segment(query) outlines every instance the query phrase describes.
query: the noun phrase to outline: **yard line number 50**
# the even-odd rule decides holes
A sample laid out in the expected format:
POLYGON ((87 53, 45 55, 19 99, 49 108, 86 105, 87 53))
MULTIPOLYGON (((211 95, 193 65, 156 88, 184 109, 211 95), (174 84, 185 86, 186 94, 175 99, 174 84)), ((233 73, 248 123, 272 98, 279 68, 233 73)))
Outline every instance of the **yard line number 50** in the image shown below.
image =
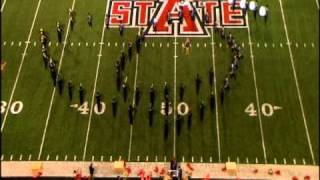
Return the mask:
POLYGON ((1 114, 5 113, 6 109, 7 108, 11 108, 10 109, 11 114, 18 114, 22 111, 23 107, 23 105, 22 101, 15 101, 10 105, 12 106, 8 107, 6 106, 8 105, 6 101, 1 101, 1 114))

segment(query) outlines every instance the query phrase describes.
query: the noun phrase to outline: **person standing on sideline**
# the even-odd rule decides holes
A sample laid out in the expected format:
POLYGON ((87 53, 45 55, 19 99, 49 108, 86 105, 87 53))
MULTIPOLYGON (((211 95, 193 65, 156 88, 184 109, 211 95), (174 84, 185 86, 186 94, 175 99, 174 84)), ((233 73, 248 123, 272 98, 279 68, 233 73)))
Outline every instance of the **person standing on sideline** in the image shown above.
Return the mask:
POLYGON ((123 37, 124 31, 124 25, 121 20, 120 23, 119 28, 120 36, 123 37))
POLYGON ((95 168, 94 170, 93 163, 91 163, 89 167, 90 179, 93 180, 94 172, 95 168))
POLYGON ((185 45, 186 55, 189 55, 190 51, 191 43, 189 38, 187 38, 185 42, 185 45))
POLYGON ((68 82, 68 89, 69 101, 72 101, 72 97, 73 93, 72 95, 73 87, 72 82, 70 79, 68 82))
POLYGON ((62 41, 62 34, 63 32, 62 27, 61 27, 59 22, 57 22, 57 28, 58 40, 60 44, 62 41))
POLYGON ((87 21, 90 28, 92 28, 93 20, 92 16, 89 12, 87 16, 87 21))

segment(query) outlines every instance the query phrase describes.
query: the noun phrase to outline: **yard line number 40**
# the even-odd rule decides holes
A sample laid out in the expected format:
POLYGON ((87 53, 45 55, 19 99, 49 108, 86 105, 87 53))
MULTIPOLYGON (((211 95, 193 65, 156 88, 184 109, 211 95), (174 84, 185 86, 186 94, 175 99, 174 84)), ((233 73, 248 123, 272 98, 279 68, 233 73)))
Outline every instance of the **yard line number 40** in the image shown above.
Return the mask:
MULTIPOLYGON (((267 117, 271 117, 274 114, 275 110, 279 110, 283 108, 279 106, 270 105, 272 104, 269 103, 263 103, 261 106, 261 111, 263 115, 267 117)), ((257 111, 256 111, 254 103, 250 103, 246 108, 244 111, 246 114, 247 112, 249 116, 257 116, 257 111)))
POLYGON ((1 101, 1 114, 2 114, 6 112, 6 108, 11 108, 10 109, 10 113, 13 114, 18 114, 22 111, 23 107, 23 105, 22 101, 15 101, 10 105, 12 106, 8 107, 6 106, 8 105, 6 101, 1 101))

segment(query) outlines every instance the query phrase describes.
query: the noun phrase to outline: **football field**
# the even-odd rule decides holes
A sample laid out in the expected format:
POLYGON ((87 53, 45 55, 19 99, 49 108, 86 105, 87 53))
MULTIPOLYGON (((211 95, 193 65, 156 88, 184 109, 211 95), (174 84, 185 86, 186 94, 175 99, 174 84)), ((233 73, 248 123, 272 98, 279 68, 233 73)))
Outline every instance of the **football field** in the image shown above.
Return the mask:
POLYGON ((259 0, 258 3, 268 7, 270 12, 267 23, 259 16, 255 19, 250 11, 245 19, 245 27, 225 28, 226 35, 231 32, 239 46, 244 57, 241 61, 235 79, 230 80, 230 90, 226 93, 222 105, 220 94, 224 80, 229 71, 232 58, 231 52, 225 40, 211 28, 206 27, 207 37, 189 37, 191 45, 189 56, 184 46, 186 38, 179 35, 156 37, 145 37, 140 54, 136 53, 135 40, 140 31, 139 27, 125 27, 123 38, 120 35, 118 26, 105 28, 105 19, 111 7, 110 0, 3 0, 1 4, 1 130, 1 160, 92 161, 114 161, 120 158, 129 161, 169 162, 173 156, 179 161, 190 162, 220 162, 233 161, 241 163, 278 164, 300 164, 319 165, 319 0, 259 0), (57 69, 65 81, 62 94, 53 85, 49 68, 44 67, 41 50, 40 31, 42 27, 49 35, 49 53, 53 60, 57 61, 57 69), (133 43, 133 55, 131 60, 126 59, 125 69, 121 72, 128 89, 128 98, 124 101, 122 89, 117 90, 115 65, 122 51, 127 52, 129 42, 133 43), (155 90, 153 125, 149 126, 149 91, 152 84, 155 90), (163 115, 164 107, 164 82, 168 84, 170 105, 168 119, 163 115), (56 25, 58 21, 63 27, 63 43, 58 43, 56 25), (78 88, 81 83, 85 91, 84 104, 80 105, 78 88), (129 124, 128 115, 129 104, 135 108, 133 124, 129 124), (69 100, 67 83, 70 79, 74 86, 72 101, 69 100), (69 9, 73 9, 75 13, 75 23, 72 31, 70 26, 69 9), (102 106, 99 112, 96 103, 96 92, 102 93, 102 106), (196 93, 196 74, 200 76, 201 82, 199 93, 196 93), (210 108, 210 92, 215 94, 215 106, 210 108), (87 21, 88 12, 93 16, 93 27, 89 27, 87 21), (214 82, 210 86, 209 79, 210 68, 214 71, 214 82), (113 117, 112 102, 115 98, 117 105, 116 115, 113 117), (185 88, 184 97, 180 99, 179 88, 183 84, 185 88), (200 102, 204 103, 203 119, 200 118, 200 102), (188 120, 188 113, 192 109, 192 125, 188 120), (137 88, 141 98, 136 102, 137 88))

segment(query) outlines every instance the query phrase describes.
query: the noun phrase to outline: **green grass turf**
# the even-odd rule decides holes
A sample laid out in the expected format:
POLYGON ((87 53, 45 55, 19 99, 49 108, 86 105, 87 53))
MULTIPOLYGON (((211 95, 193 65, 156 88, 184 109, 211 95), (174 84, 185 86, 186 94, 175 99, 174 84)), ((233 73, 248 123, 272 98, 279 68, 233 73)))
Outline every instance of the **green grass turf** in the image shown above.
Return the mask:
MULTIPOLYGON (((279 1, 268 2, 264 0, 258 3, 268 4, 271 13, 267 25, 259 18, 255 21, 250 13, 249 20, 255 71, 253 73, 247 29, 228 29, 240 44, 244 43, 243 53, 245 57, 241 62, 236 81, 231 82, 231 92, 226 96, 224 106, 218 105, 218 120, 215 112, 209 109, 209 96, 214 87, 210 87, 208 80, 208 71, 213 65, 211 38, 191 38, 192 46, 190 55, 186 56, 181 45, 186 38, 177 38, 176 80, 177 92, 176 103, 180 103, 178 91, 179 84, 183 83, 186 87, 184 100, 193 111, 193 119, 191 131, 187 127, 187 116, 183 117, 181 134, 176 136, 175 150, 178 160, 192 161, 200 162, 201 158, 208 163, 211 156, 213 162, 219 162, 217 127, 219 131, 221 161, 234 160, 239 157, 240 162, 245 163, 247 158, 253 164, 258 157, 259 163, 264 163, 264 158, 261 137, 259 116, 251 117, 243 111, 252 102, 257 110, 255 85, 253 79, 255 73, 260 104, 267 103, 284 107, 276 112, 271 117, 261 116, 267 162, 272 164, 275 158, 282 164, 285 157, 288 164, 293 164, 293 158, 301 165, 304 158, 307 164, 313 164, 307 139, 286 39, 279 1), (199 95, 195 94, 195 82, 194 77, 197 72, 202 77, 202 83, 199 95), (205 117, 202 123, 199 118, 198 105, 202 99, 205 103, 205 117)), ((97 81, 96 90, 102 93, 106 108, 103 114, 82 115, 75 109, 70 107, 66 88, 62 95, 55 93, 40 160, 46 160, 49 154, 49 160, 54 160, 57 154, 62 161, 67 154, 69 161, 77 155, 77 160, 82 160, 86 146, 85 160, 91 160, 93 155, 97 161, 103 155, 105 160, 122 158, 128 160, 130 146, 130 161, 144 160, 155 161, 156 156, 159 161, 169 160, 174 153, 174 114, 169 115, 169 135, 167 141, 163 137, 164 119, 160 112, 163 95, 163 85, 166 80, 170 88, 170 102, 174 103, 174 69, 175 38, 147 38, 147 47, 143 46, 141 54, 137 57, 135 53, 131 61, 127 62, 124 74, 128 79, 129 94, 127 102, 123 101, 122 94, 116 91, 114 65, 120 54, 124 42, 126 51, 128 41, 134 42, 138 29, 125 29, 125 36, 121 39, 117 29, 110 29, 105 31, 97 81), (141 89, 141 99, 138 105, 132 130, 132 140, 130 145, 130 127, 127 116, 127 108, 133 101, 135 74, 137 73, 136 85, 141 89), (149 87, 153 82, 156 92, 154 123, 151 128, 148 123, 149 87), (118 111, 116 117, 112 117, 111 100, 114 95, 118 101, 118 111), (138 71, 135 70, 138 61, 138 71), (88 132, 88 124, 90 120, 90 127, 88 132)), ((48 31, 51 42, 50 53, 55 60, 60 61, 63 45, 57 46, 56 22, 63 24, 66 32, 68 20, 68 10, 72 5, 73 0, 55 2, 48 0, 42 0, 32 33, 31 40, 13 97, 13 101, 23 101, 23 111, 15 115, 9 112, 2 133, 2 154, 5 160, 9 160, 12 153, 14 161, 22 154, 25 161, 31 153, 33 161, 38 158, 39 153, 53 90, 50 74, 43 67, 39 41, 39 29, 43 28, 48 31), (37 45, 32 45, 35 40, 37 45)), ((318 88, 319 31, 318 26, 319 12, 313 0, 307 2, 282 0, 283 6, 294 61, 307 123, 316 162, 318 165, 318 141, 319 137, 318 122, 318 88), (299 43, 299 47, 295 47, 295 42, 299 43)), ((106 2, 97 0, 91 1, 81 1, 75 0, 76 22, 74 31, 69 33, 68 42, 74 42, 72 47, 70 43, 66 45, 61 64, 61 72, 65 80, 72 80, 75 86, 73 104, 78 103, 78 84, 82 83, 86 91, 86 100, 91 109, 92 96, 94 88, 106 2), (93 30, 87 26, 86 16, 89 11, 93 16, 93 30)), ((18 46, 19 41, 23 42, 27 40, 38 1, 12 0, 6 2, 2 16, 2 40, 1 47, 2 61, 8 62, 5 70, 1 72, 1 100, 8 103, 21 60, 25 45, 18 46), (13 46, 9 45, 12 41, 16 42, 13 46)), ((230 51, 218 35, 213 35, 217 89, 219 93, 231 61, 230 51)), ((5 114, 1 114, 2 122, 5 114)))

